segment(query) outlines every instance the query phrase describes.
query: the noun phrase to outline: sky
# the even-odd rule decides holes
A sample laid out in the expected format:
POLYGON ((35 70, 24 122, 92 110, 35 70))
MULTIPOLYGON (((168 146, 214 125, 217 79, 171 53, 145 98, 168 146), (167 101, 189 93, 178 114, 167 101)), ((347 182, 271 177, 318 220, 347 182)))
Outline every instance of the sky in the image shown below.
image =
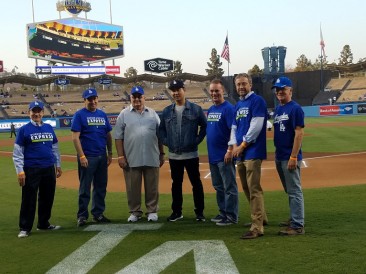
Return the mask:
MULTIPOLYGON (((313 62, 320 54, 320 25, 322 29, 328 63, 337 62, 344 45, 349 45, 353 54, 353 63, 357 63, 362 58, 366 58, 366 39, 365 35, 366 17, 364 13, 366 6, 366 0, 330 1, 309 0, 305 1, 283 0, 274 1, 270 0, 255 1, 233 0, 220 1, 216 0, 187 0, 183 1, 161 0, 138 0, 134 1, 118 0, 89 0, 92 10, 86 15, 89 19, 123 26, 125 51, 125 56, 114 61, 121 69, 121 75, 130 67, 136 68, 139 74, 145 73, 143 64, 144 60, 160 57, 182 62, 183 72, 205 75, 212 49, 215 48, 220 55, 228 33, 231 64, 221 58, 225 75, 246 72, 254 66, 264 67, 261 49, 273 46, 283 46, 287 48, 285 67, 290 68, 296 67, 296 60, 303 54, 313 62)), ((66 11, 59 13, 56 9, 56 0, 33 0, 33 13, 32 9, 32 0, 20 0, 16 1, 2 0, 1 5, 0 29, 1 33, 0 56, 6 70, 10 71, 16 66, 19 72, 34 72, 35 60, 27 57, 26 24, 71 17, 66 11)), ((38 65, 48 65, 45 61, 38 60, 38 65)), ((112 61, 106 61, 105 65, 112 65, 112 61)), ((85 18, 83 11, 79 16, 85 18)))

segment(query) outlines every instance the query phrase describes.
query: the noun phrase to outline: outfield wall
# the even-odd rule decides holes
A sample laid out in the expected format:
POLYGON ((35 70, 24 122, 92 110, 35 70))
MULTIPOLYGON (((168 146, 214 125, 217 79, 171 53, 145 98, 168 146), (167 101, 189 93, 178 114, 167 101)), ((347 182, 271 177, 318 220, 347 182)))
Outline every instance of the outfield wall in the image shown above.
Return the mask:
POLYGON ((330 105, 306 106, 302 107, 304 111, 306 117, 317 117, 334 116, 355 115, 365 115, 366 113, 366 103, 361 103, 359 104, 342 104, 330 105))
MULTIPOLYGON (((356 115, 366 115, 366 102, 361 104, 350 104, 330 105, 312 106, 308 106, 302 107, 304 111, 306 117, 320 117, 333 116, 356 115)), ((69 129, 71 125, 71 121, 72 117, 67 117, 47 118, 47 117, 42 120, 46 123, 51 124, 53 128, 58 129, 69 129)), ((10 132, 10 125, 11 121, 17 129, 18 128, 25 124, 29 122, 29 119, 13 119, 9 120, 0 120, 0 132, 10 132)), ((118 115, 108 115, 109 120, 112 126, 114 126, 118 115)))

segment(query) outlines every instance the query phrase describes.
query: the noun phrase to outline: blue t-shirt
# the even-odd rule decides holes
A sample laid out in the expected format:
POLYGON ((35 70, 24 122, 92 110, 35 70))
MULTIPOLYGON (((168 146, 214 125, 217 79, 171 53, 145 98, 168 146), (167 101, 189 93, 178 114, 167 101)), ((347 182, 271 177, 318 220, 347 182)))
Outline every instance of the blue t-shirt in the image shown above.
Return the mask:
POLYGON ((40 126, 36 126, 29 122, 20 128, 17 135, 15 143, 24 148, 24 167, 36 167, 43 168, 52 166, 56 164, 56 160, 52 150, 52 145, 58 142, 57 138, 53 129, 51 125, 44 123, 40 126))
POLYGON ((261 159, 266 159, 267 154, 266 145, 266 131, 267 111, 267 107, 265 102, 263 98, 253 93, 248 97, 243 100, 238 101, 235 107, 235 115, 233 125, 236 125, 237 127, 236 135, 237 145, 241 144, 243 140, 243 136, 246 135, 250 127, 250 123, 253 117, 264 117, 264 122, 262 128, 259 135, 255 141, 251 143, 248 147, 244 149, 242 157, 239 157, 238 160, 261 159))
POLYGON ((209 162, 212 164, 216 164, 224 161, 224 156, 225 156, 230 138, 231 127, 234 115, 234 108, 229 102, 225 101, 218 106, 214 105, 209 108, 207 114, 207 122, 206 137, 208 152, 209 162))
POLYGON ((80 132, 80 140, 83 151, 86 156, 90 156, 94 157, 99 156, 106 154, 107 133, 111 131, 112 129, 106 114, 102 110, 98 109, 96 111, 92 112, 84 108, 75 113, 72 120, 71 131, 76 132, 80 132))
MULTIPOLYGON (((286 104, 282 106, 278 105, 275 110, 273 126, 274 126, 274 144, 276 148, 275 156, 277 160, 282 161, 287 160, 290 158, 293 146, 295 134, 295 127, 304 127, 304 113, 300 105, 293 101, 291 101, 286 104)), ((302 153, 301 148, 298 155, 298 160, 302 160, 302 153)))

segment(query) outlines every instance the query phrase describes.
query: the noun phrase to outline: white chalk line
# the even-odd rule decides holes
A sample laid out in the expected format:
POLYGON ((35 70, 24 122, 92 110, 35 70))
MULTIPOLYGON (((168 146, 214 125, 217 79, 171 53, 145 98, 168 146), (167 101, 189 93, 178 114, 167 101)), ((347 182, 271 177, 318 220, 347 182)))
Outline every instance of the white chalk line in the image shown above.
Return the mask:
MULTIPOLYGON (((302 164, 304 168, 308 168, 308 165, 306 161, 310 160, 314 160, 330 158, 336 157, 349 156, 357 155, 366 154, 366 152, 354 152, 354 153, 334 154, 335 155, 320 156, 316 157, 306 158, 302 160, 302 164)), ((66 158, 76 158, 76 156, 74 155, 61 155, 61 157, 66 158)), ((271 170, 275 169, 275 167, 262 167, 262 170, 271 170)), ((210 178, 211 172, 207 172, 206 175, 205 174, 203 178, 206 179, 210 178)), ((209 169, 200 169, 200 172, 205 173, 205 171, 209 171, 209 169)), ((12 152, 2 151, 2 153, 7 154, 12 154, 12 152)), ((209 163, 198 163, 201 165, 207 164, 209 163)), ((111 158, 114 159, 114 160, 119 158, 111 158)), ((166 163, 170 161, 165 161, 166 163)), ((168 171, 171 172, 171 170, 168 171)))

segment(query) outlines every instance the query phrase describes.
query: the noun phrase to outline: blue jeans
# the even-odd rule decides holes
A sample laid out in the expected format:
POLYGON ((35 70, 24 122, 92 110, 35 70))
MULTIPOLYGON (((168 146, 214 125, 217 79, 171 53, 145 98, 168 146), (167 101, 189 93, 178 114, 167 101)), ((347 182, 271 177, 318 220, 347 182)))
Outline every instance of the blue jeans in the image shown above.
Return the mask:
POLYGON ((220 162, 216 164, 209 164, 210 168, 212 183, 216 191, 216 198, 219 209, 220 215, 227 218, 231 221, 237 223, 238 219, 238 190, 236 180, 236 173, 235 166, 233 162, 226 164, 224 162, 220 162))
POLYGON ((290 171, 287 169, 288 161, 280 161, 276 160, 276 168, 280 178, 282 184, 285 191, 288 195, 289 199, 290 215, 290 227, 295 228, 300 228, 304 227, 304 201, 302 189, 301 184, 301 175, 300 173, 301 161, 298 161, 296 170, 290 171))
POLYGON ((77 214, 77 218, 82 217, 88 218, 88 206, 90 199, 91 184, 93 183, 92 204, 91 210, 91 214, 96 217, 102 215, 105 210, 105 202, 106 192, 108 177, 108 173, 107 156, 105 155, 94 157, 87 157, 88 163, 88 167, 83 167, 80 165, 80 161, 78 161, 78 171, 80 183, 79 190, 79 197, 78 201, 79 209, 77 214))

